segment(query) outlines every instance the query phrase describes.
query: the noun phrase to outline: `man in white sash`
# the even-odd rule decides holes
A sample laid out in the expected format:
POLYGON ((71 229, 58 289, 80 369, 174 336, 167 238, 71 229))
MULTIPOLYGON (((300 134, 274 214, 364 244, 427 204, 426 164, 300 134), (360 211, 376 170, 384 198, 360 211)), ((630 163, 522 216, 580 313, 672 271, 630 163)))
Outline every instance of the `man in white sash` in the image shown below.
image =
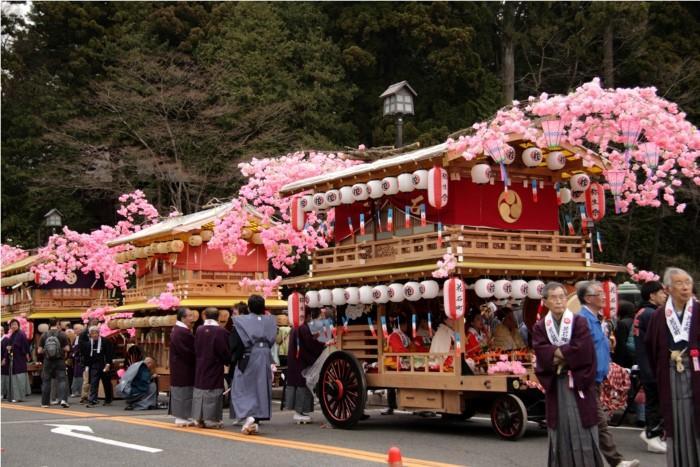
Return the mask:
POLYGON ((700 465, 700 305, 692 298, 693 282, 689 273, 677 268, 668 268, 664 274, 663 282, 669 297, 664 306, 659 307, 652 315, 646 335, 647 351, 651 368, 657 379, 660 403, 667 440, 667 465, 675 467, 694 467, 700 465))
POLYGON ((575 315, 566 308, 567 294, 563 284, 551 282, 545 286, 543 293, 545 304, 550 312, 533 326, 533 346, 536 356, 536 374, 545 390, 546 406, 546 418, 549 436, 548 467, 574 467, 587 466, 600 467, 604 465, 598 442, 595 381, 596 363, 592 342, 586 321, 583 317, 575 315))

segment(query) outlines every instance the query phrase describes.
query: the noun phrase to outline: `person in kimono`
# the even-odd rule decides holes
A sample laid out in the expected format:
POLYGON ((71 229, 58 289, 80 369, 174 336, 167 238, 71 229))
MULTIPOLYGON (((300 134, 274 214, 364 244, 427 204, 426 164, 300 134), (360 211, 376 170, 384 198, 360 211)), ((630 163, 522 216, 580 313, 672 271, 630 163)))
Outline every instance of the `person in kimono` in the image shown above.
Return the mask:
POLYGON ((265 301, 263 297, 258 295, 251 295, 248 300, 249 315, 237 317, 234 321, 234 328, 240 341, 239 347, 243 353, 237 361, 231 394, 231 406, 232 418, 244 421, 241 431, 245 434, 253 434, 258 432, 258 420, 269 420, 271 416, 272 366, 271 347, 275 343, 276 333, 276 321, 273 315, 265 315, 265 301))
MULTIPOLYGON (((285 407, 294 409, 293 421, 299 424, 312 422, 308 413, 313 412, 314 400, 312 392, 307 386, 306 381, 301 371, 312 366, 324 350, 325 345, 317 340, 311 333, 308 323, 313 316, 307 313, 303 324, 291 331, 288 338, 288 349, 285 396, 285 407)), ((313 311, 318 315, 318 308, 313 311)))
POLYGON ((127 404, 124 410, 149 410, 157 408, 157 403, 158 389, 155 380, 157 377, 155 360, 149 356, 140 361, 132 364, 125 373, 120 384, 119 390, 124 397, 127 404))
POLYGON ((695 467, 700 465, 700 305, 692 298, 693 282, 691 277, 686 271, 676 268, 669 268, 664 272, 663 283, 669 296, 666 302, 655 311, 651 317, 646 335, 646 346, 648 359, 653 373, 656 377, 662 417, 664 421, 667 448, 666 453, 668 467, 695 467))
POLYGON ((177 311, 177 320, 170 334, 169 366, 170 370, 170 414, 174 416, 176 425, 181 427, 193 425, 192 412, 192 400, 195 376, 195 338, 192 332, 194 321, 194 313, 189 309, 180 307, 177 311))
POLYGON ((9 324, 9 336, 3 340, 2 353, 2 366, 3 374, 8 376, 7 398, 11 402, 21 402, 31 393, 29 383, 27 368, 27 363, 30 358, 30 348, 29 341, 24 333, 20 328, 20 322, 16 319, 12 319, 9 324))
POLYGON ((533 346, 536 356, 535 373, 545 390, 546 418, 549 439, 548 466, 557 467, 604 466, 603 459, 599 446, 595 376, 596 372, 596 357, 586 319, 567 310, 567 293, 563 285, 557 282, 550 282, 543 289, 544 304, 550 311, 533 326, 533 346))
POLYGON ((194 340, 194 347, 196 359, 195 368, 194 387, 192 397, 192 418, 200 427, 213 428, 222 428, 224 379, 224 366, 228 364, 231 358, 228 342, 230 333, 218 325, 219 310, 215 308, 205 308, 204 313, 204 323, 197 328, 194 340))
POLYGON ((471 315, 470 316, 469 323, 470 325, 466 334, 467 342, 465 348, 465 355, 469 358, 479 357, 488 347, 489 342, 489 338, 483 318, 478 310, 471 315))
POLYGON ((83 384, 83 377, 84 369, 83 360, 80 351, 79 337, 83 332, 83 324, 76 324, 73 329, 75 337, 72 342, 70 354, 73 364, 72 370, 73 376, 70 393, 71 393, 71 397, 80 397, 83 384))

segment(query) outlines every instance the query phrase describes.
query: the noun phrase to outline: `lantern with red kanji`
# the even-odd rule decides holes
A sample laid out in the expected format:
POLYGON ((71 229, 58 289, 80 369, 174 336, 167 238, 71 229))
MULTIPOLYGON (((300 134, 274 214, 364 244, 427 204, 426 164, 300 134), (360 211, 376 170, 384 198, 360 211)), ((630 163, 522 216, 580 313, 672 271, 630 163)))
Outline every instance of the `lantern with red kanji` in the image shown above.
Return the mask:
POLYGON ((604 296, 604 305, 603 309, 605 318, 609 319, 613 318, 617 316, 618 304, 618 298, 617 287, 615 283, 611 281, 606 281, 602 283, 604 296))
POLYGON ((290 324, 295 328, 299 326, 304 322, 305 312, 305 296, 300 293, 295 291, 289 295, 288 300, 288 316, 290 324))
POLYGON ((465 315, 467 308, 467 285, 459 278, 451 278, 446 280, 443 286, 444 300, 444 310, 447 317, 451 319, 458 319, 465 315))
POLYGON ((439 166, 435 166, 428 172, 428 202, 433 208, 440 209, 445 207, 448 201, 448 174, 446 170, 439 166))
POLYGON ((586 215, 594 221, 599 222, 605 216, 605 191, 602 185, 594 181, 591 185, 589 190, 585 192, 586 215))
POLYGON ((290 207, 290 220, 293 227, 295 231, 300 232, 304 229, 305 221, 305 215, 304 210, 302 204, 302 197, 293 197, 290 207))

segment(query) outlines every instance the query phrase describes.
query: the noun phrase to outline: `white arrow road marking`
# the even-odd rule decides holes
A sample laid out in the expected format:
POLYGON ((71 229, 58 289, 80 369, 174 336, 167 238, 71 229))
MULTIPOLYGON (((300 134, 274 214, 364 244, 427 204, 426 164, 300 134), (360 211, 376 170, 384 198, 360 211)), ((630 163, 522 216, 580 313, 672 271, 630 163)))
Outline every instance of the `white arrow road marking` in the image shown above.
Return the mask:
POLYGON ((93 433, 93 430, 88 426, 60 424, 46 424, 46 426, 55 426, 50 432, 54 433, 101 443, 151 453, 155 453, 162 452, 162 449, 152 448, 150 447, 102 438, 84 433, 93 433))

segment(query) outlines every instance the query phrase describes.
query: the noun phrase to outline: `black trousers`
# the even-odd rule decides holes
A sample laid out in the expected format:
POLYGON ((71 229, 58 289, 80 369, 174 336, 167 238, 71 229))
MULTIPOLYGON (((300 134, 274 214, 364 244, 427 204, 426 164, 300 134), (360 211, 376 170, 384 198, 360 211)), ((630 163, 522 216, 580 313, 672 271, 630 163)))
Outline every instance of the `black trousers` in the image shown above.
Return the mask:
POLYGON ((660 404, 657 384, 654 382, 644 382, 642 383, 645 395, 645 408, 646 432, 648 437, 655 437, 663 434, 662 418, 660 412, 660 404))
POLYGON ((62 359, 53 359, 45 358, 42 370, 42 405, 49 405, 50 401, 51 383, 53 379, 57 379, 57 396, 60 401, 68 401, 68 392, 66 366, 62 359))
POLYGON ((90 381, 90 392, 88 400, 89 403, 97 403, 98 399, 98 390, 100 381, 102 382, 105 395, 105 403, 111 403, 113 399, 113 390, 111 382, 111 376, 110 372, 103 372, 104 364, 98 364, 90 367, 89 371, 90 381))

